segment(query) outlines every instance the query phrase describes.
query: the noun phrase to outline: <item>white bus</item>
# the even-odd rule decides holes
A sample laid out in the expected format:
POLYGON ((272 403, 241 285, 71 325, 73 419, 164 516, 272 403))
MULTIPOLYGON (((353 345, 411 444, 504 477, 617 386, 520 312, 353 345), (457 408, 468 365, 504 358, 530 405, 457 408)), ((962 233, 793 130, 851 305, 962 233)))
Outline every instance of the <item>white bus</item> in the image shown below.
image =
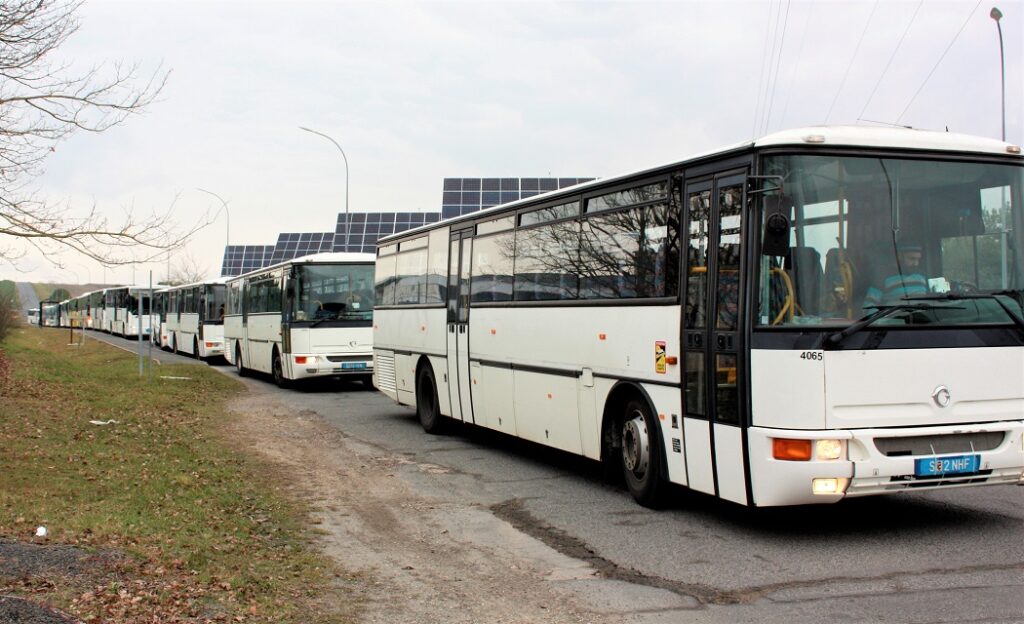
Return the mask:
POLYGON ((135 337, 139 336, 141 318, 141 331, 144 336, 148 335, 151 329, 150 306, 149 294, 150 290, 148 286, 121 286, 104 289, 104 309, 102 329, 107 332, 125 337, 135 337), (139 306, 140 298, 142 305, 140 318, 140 310, 139 306))
POLYGON ((378 243, 373 382, 400 404, 415 406, 424 429, 433 433, 454 419, 620 466, 627 486, 641 505, 662 501, 669 482, 752 507, 831 502, 851 496, 1024 481, 1024 164, 1019 147, 988 139, 913 130, 822 127, 782 132, 714 153, 623 176, 580 185, 384 238, 378 243))
POLYGON ((60 309, 59 302, 45 301, 40 303, 41 315, 41 326, 48 327, 59 327, 59 321, 60 309))
POLYGON ((203 359, 224 355, 224 340, 223 331, 225 308, 225 283, 228 278, 217 279, 169 288, 166 293, 167 310, 161 335, 166 336, 166 348, 178 353, 185 353, 203 359))
POLYGON ((225 318, 225 357, 244 375, 249 369, 271 374, 278 385, 284 387, 292 381, 325 376, 351 376, 369 383, 372 371, 373 255, 352 253, 322 253, 299 258, 255 271, 227 282, 227 314, 225 318))
POLYGON ((159 348, 167 348, 167 333, 166 328, 170 287, 159 287, 153 291, 153 301, 151 307, 151 318, 152 330, 150 337, 152 344, 159 348))
POLYGON ((40 316, 38 308, 32 308, 27 310, 27 323, 30 325, 40 325, 40 316))

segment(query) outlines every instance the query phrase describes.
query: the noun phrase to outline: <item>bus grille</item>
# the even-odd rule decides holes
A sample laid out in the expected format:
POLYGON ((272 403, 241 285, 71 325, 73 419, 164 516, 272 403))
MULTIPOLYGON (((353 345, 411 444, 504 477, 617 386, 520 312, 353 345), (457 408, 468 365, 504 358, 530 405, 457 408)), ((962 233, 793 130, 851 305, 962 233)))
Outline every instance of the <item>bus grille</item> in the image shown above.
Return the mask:
POLYGON ((1004 431, 952 434, 881 438, 874 439, 875 447, 888 457, 907 456, 925 456, 943 454, 978 452, 992 450, 998 447, 1006 437, 1004 431))
POLYGON ((375 367, 377 388, 383 391, 397 392, 396 383, 395 361, 394 354, 385 352, 377 351, 375 359, 375 367))

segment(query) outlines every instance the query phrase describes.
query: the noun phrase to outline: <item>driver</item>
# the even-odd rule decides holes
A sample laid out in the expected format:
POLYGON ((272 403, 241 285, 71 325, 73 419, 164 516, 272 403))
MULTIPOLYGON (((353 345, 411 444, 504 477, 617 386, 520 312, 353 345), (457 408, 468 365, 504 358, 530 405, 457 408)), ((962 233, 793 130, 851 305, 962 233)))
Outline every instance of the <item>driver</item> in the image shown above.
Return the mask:
POLYGON ((891 270, 890 274, 876 284, 869 287, 865 294, 863 308, 876 308, 886 305, 905 302, 905 298, 927 294, 929 290, 928 278, 921 272, 921 264, 923 253, 922 247, 915 243, 901 243, 897 250, 898 265, 891 270))

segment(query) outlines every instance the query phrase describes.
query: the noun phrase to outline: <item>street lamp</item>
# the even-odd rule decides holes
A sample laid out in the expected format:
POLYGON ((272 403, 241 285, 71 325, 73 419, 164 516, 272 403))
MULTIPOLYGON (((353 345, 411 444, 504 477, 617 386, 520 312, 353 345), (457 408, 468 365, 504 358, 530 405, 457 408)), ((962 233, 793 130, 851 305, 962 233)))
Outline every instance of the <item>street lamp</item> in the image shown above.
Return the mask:
POLYGON ((221 203, 226 216, 226 247, 230 245, 230 214, 228 208, 228 202, 223 199, 222 197, 215 193, 201 188, 195 188, 199 191, 210 195, 218 199, 221 203))
POLYGON ((997 7, 993 7, 990 12, 990 16, 996 23, 999 36, 1001 71, 1002 121, 1002 139, 1005 143, 1006 138, 1005 115, 1005 66, 1003 44, 1003 39, 1000 21, 1003 15, 997 7))
POLYGON ((339 144, 331 137, 323 133, 300 125, 299 129, 325 138, 335 145, 335 146, 342 155, 345 166, 345 221, 346 225, 345 234, 345 241, 344 250, 348 250, 350 228, 349 213, 349 169, 347 157, 339 144))

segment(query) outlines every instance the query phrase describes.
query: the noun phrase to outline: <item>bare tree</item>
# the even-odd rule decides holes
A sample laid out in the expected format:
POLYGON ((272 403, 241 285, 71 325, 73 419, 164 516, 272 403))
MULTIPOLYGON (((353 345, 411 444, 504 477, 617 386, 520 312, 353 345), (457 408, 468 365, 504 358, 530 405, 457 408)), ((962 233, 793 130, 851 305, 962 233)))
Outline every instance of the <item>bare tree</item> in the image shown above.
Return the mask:
POLYGON ((207 265, 201 263, 186 249, 183 254, 179 254, 165 281, 166 284, 175 286, 194 283, 206 280, 209 272, 207 265))
POLYGON ((59 266, 54 254, 70 250, 109 266, 151 260, 167 249, 179 247, 192 233, 209 223, 206 217, 185 232, 178 232, 170 217, 174 202, 164 211, 138 217, 130 206, 114 224, 94 205, 76 217, 68 205, 53 204, 32 190, 32 184, 58 143, 78 131, 101 133, 141 112, 159 96, 169 73, 160 70, 140 79, 138 65, 102 65, 75 72, 70 63, 54 59, 57 51, 79 27, 75 14, 81 4, 80 0, 0 0, 0 259, 12 263, 25 254, 28 244, 59 266))

